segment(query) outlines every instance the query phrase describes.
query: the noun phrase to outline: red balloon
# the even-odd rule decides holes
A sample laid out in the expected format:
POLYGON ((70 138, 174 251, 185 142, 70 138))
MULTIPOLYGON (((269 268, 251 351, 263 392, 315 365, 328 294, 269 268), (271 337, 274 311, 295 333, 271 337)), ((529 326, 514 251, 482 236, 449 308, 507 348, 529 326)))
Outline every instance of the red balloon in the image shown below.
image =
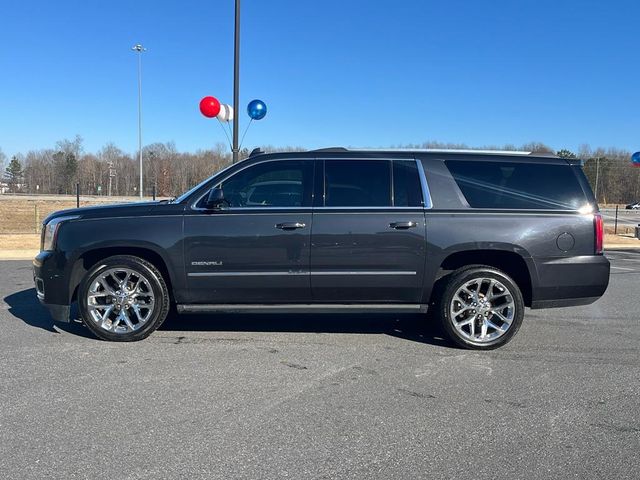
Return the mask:
POLYGON ((219 114, 220 110, 220 102, 215 97, 209 96, 205 96, 200 102, 199 107, 202 114, 206 117, 211 118, 215 118, 219 114))

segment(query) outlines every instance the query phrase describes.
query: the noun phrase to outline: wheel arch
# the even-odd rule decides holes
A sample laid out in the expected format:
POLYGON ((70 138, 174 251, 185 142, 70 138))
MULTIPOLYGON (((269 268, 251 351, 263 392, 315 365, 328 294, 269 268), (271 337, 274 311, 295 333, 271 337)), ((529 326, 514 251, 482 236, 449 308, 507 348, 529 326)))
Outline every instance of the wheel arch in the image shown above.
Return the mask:
POLYGON ((138 246, 134 247, 128 246, 111 246, 107 247, 100 247, 88 250, 80 254, 74 262, 70 272, 69 281, 69 297, 71 302, 76 300, 78 288, 85 274, 100 261, 112 256, 121 255, 135 256, 143 259, 154 265, 161 273, 167 285, 171 301, 173 301, 173 289, 174 279, 166 260, 160 253, 149 247, 138 246))
POLYGON ((484 265, 496 268, 504 272, 511 277, 521 291, 525 305, 530 307, 532 302, 533 287, 532 280, 532 272, 524 257, 518 253, 507 250, 477 249, 454 252, 444 258, 439 267, 437 278, 443 278, 449 273, 463 267, 473 265, 484 265))

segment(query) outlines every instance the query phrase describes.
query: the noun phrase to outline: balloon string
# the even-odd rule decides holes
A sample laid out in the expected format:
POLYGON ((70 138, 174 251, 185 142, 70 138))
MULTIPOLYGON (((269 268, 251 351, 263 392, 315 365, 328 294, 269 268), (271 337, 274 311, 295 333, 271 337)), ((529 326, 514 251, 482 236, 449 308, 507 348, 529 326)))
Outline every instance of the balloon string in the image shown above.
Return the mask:
POLYGON ((232 136, 233 136, 233 134, 231 126, 231 121, 228 121, 226 122, 227 126, 227 130, 229 131, 229 135, 232 136))
POLYGON ((230 138, 221 122, 218 118, 216 118, 218 121, 220 126, 228 141, 230 148, 231 150, 232 148, 232 146, 230 138))
POLYGON ((253 121, 253 118, 252 118, 249 123, 245 129, 245 130, 241 138, 240 145, 240 150, 242 147, 242 145, 246 134, 253 121))

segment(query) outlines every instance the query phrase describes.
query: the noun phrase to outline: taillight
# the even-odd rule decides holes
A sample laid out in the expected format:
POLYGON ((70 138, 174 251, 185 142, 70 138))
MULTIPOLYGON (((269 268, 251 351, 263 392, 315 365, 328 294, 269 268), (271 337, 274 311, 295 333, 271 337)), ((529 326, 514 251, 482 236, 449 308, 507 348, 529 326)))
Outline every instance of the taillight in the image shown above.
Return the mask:
POLYGON ((595 254, 599 255, 603 253, 603 248, 604 230, 603 219, 600 213, 596 213, 594 216, 595 243, 595 254))

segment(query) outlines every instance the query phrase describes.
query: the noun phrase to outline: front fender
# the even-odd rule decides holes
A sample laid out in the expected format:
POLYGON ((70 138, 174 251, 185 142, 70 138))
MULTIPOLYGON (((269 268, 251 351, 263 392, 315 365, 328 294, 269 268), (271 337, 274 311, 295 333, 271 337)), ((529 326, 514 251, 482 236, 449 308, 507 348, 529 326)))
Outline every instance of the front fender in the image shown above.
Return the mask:
POLYGON ((183 289, 185 278, 183 251, 183 220, 182 215, 165 216, 131 217, 77 220, 64 225, 59 232, 55 255, 63 271, 63 275, 68 286, 66 297, 61 294, 58 299, 70 304, 74 292, 88 269, 100 259, 119 254, 135 255, 154 260, 160 259, 163 265, 155 265, 168 275, 168 280, 174 289, 183 289))

